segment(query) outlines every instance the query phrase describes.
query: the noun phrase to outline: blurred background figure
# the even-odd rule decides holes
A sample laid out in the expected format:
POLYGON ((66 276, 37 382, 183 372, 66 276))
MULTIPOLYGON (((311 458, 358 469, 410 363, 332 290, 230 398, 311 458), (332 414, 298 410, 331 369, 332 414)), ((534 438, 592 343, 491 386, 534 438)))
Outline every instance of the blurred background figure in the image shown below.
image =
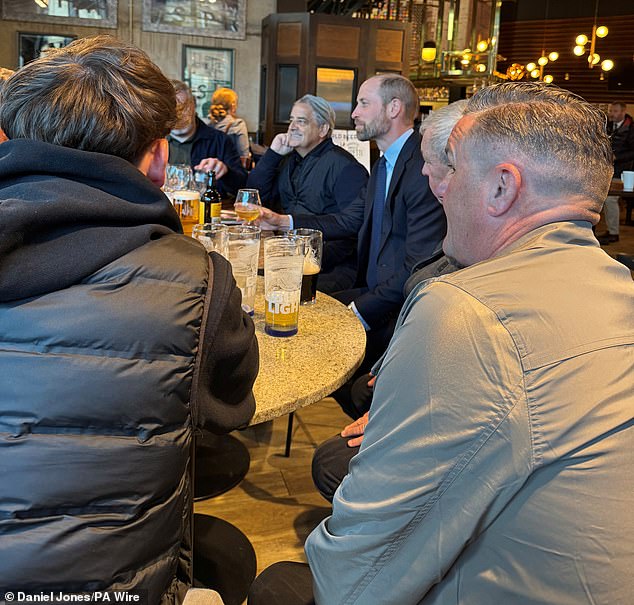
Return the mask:
POLYGON ((251 159, 250 145, 246 123, 243 119, 236 116, 238 104, 238 94, 232 89, 223 87, 218 89, 213 93, 209 115, 210 122, 215 128, 230 137, 238 153, 242 164, 246 169, 250 169, 251 159))
MULTIPOLYGON (((0 67, 0 95, 4 86, 4 83, 15 71, 0 67)), ((4 141, 8 140, 1 127, 0 128, 0 143, 4 142, 4 141)))
MULTIPOLYGON (((632 117, 626 113, 626 104, 615 100, 609 107, 607 129, 614 155, 614 171, 613 178, 620 179, 623 170, 631 170, 634 163, 634 123, 632 117)), ((619 222, 620 212, 618 196, 608 196, 605 202, 603 212, 608 231, 597 236, 601 245, 607 245, 619 241, 619 222)))
POLYGON ((183 81, 171 80, 176 94, 176 105, 177 119, 167 138, 169 145, 169 164, 189 164, 194 170, 215 172, 218 182, 217 187, 223 196, 227 194, 233 195, 245 185, 247 174, 241 163, 240 158, 232 141, 227 135, 204 123, 196 114, 195 100, 189 87, 183 81))

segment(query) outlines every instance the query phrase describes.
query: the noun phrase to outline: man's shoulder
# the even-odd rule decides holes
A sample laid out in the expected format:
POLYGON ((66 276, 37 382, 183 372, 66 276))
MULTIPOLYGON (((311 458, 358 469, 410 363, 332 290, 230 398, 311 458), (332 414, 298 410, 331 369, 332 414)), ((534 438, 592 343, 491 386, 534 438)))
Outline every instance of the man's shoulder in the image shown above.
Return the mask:
POLYGON ((197 125, 196 132, 194 138, 194 142, 200 140, 208 140, 220 142, 224 141, 227 137, 227 135, 214 127, 206 124, 201 120, 197 119, 197 125))

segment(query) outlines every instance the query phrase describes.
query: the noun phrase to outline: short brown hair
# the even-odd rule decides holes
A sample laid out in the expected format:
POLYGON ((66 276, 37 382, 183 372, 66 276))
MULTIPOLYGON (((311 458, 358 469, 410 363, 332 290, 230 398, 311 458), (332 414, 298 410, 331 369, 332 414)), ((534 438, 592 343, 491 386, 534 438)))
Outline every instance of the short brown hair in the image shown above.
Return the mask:
POLYGON ((167 135, 175 120, 175 94, 171 83, 143 51, 108 35, 78 40, 63 48, 50 50, 42 57, 26 65, 8 80, 2 92, 0 107, 0 125, 10 139, 33 139, 71 148, 114 155, 136 164, 154 141, 167 135))
POLYGON ((394 98, 401 100, 405 110, 405 116, 413 123, 419 113, 420 105, 417 91, 412 82, 403 76, 396 74, 383 74, 376 76, 380 81, 379 93, 385 107, 394 98))

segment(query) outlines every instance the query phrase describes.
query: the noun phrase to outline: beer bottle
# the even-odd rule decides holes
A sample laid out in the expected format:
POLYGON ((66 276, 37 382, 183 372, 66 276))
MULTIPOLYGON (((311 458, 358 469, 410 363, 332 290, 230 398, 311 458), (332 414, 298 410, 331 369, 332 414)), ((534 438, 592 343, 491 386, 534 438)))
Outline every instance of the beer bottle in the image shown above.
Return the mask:
POLYGON ((207 174, 207 187, 201 198, 201 203, 205 209, 201 215, 201 223, 209 223, 220 222, 221 203, 222 201, 221 197, 215 185, 215 172, 210 170, 207 174))

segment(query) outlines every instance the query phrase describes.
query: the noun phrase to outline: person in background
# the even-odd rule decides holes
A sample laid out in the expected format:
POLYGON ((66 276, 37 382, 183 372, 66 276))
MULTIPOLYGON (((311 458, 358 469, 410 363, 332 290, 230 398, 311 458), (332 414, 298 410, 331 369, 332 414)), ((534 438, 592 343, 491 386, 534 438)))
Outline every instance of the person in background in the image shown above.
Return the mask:
POLYGON ((183 236, 178 216, 161 189, 169 150, 165 138, 176 119, 175 88, 143 51, 109 36, 77 40, 25 65, 5 83, 0 102, 0 123, 10 140, 0 145, 0 485, 0 596, 8 591, 77 593, 137 589, 146 591, 146 603, 180 604, 192 581, 192 459, 194 430, 205 428, 221 434, 246 425, 254 412, 252 388, 258 369, 258 350, 252 320, 243 312, 229 263, 217 253, 208 254, 196 240, 183 236))
MULTIPOLYGON (((316 487, 322 496, 331 502, 338 487, 348 471, 350 461, 358 452, 368 420, 376 374, 378 370, 376 365, 370 374, 362 375, 356 380, 351 389, 352 410, 356 413, 355 421, 344 428, 341 433, 323 442, 315 451, 312 462, 312 476, 316 487)), ((464 114, 467 100, 460 100, 433 111, 430 116, 425 117, 420 128, 421 140, 421 152, 425 160, 423 171, 428 177, 430 188, 442 204, 443 199, 439 187, 450 170, 446 150, 447 142, 454 127, 464 114)), ((460 268, 453 260, 444 256, 438 260, 414 271, 403 288, 405 297, 423 281, 453 272, 460 268)))
POLYGON ((264 571, 251 588, 249 604, 414 605, 515 603, 541 605, 634 603, 631 569, 634 564, 634 502, 632 394, 634 390, 634 286, 629 271, 603 251, 592 234, 613 175, 612 152, 601 111, 567 91, 531 82, 506 82, 479 90, 468 102, 467 112, 454 128, 448 142, 449 171, 437 188, 447 215, 448 229, 442 250, 463 268, 423 283, 407 299, 392 340, 377 374, 374 397, 361 446, 334 498, 332 513, 308 537, 305 548, 309 565, 280 563, 264 571))
MULTIPOLYGON (((259 189, 265 204, 289 214, 319 215, 342 212, 363 192, 368 179, 368 172, 350 153, 332 141, 332 132, 335 126, 335 113, 328 101, 321 97, 307 94, 296 101, 292 107, 288 131, 275 136, 270 147, 249 175, 247 185, 259 189)), ((351 287, 356 274, 356 234, 351 234, 347 237, 338 239, 325 238, 324 255, 318 285, 320 290, 330 293, 351 287)))
MULTIPOLYGON (((613 178, 619 179, 623 170, 632 170, 634 163, 634 123, 632 117, 626 113, 626 103, 615 101, 609 106, 607 127, 614 155, 614 173, 613 178)), ((605 201, 604 210, 604 217, 608 231, 597 236, 600 243, 606 245, 619 241, 619 224, 620 212, 618 196, 608 196, 605 201)))
POLYGON ((211 124, 218 130, 230 137, 239 156, 242 164, 246 170, 250 167, 251 156, 248 130, 244 120, 236 116, 238 104, 238 96, 236 92, 229 88, 222 87, 215 90, 212 96, 209 112, 209 119, 211 124))
MULTIPOLYGON (((0 67, 0 94, 5 82, 12 74, 13 76, 14 71, 4 68, 0 67)), ((4 142, 4 141, 8 140, 1 128, 0 129, 0 143, 4 142)))
POLYGON ((218 180, 217 187, 221 194, 234 194, 245 185, 247 174, 233 143, 227 135, 204 123, 196 114, 195 100, 189 87, 181 81, 171 80, 176 93, 177 119, 167 138, 169 145, 169 164, 190 164, 193 169, 206 172, 214 171, 218 180))
POLYGON ((357 255, 358 263, 355 282, 351 288, 334 293, 335 297, 352 309, 363 324, 367 333, 366 356, 357 373, 348 384, 333 395, 351 417, 357 417, 350 398, 351 386, 357 377, 368 372, 376 360, 384 353, 394 329, 397 316, 404 301, 403 287, 414 266, 422 261, 429 262, 441 256, 441 243, 446 231, 446 221, 442 207, 429 188, 427 177, 421 174, 423 162, 420 152, 420 135, 412 127, 420 106, 416 90, 408 79, 396 74, 384 74, 367 79, 359 89, 356 107, 352 113, 358 138, 362 140, 375 140, 383 155, 374 165, 367 187, 346 209, 339 213, 313 216, 306 214, 284 215, 262 208, 260 224, 265 228, 304 227, 320 229, 327 240, 358 235, 357 255))

